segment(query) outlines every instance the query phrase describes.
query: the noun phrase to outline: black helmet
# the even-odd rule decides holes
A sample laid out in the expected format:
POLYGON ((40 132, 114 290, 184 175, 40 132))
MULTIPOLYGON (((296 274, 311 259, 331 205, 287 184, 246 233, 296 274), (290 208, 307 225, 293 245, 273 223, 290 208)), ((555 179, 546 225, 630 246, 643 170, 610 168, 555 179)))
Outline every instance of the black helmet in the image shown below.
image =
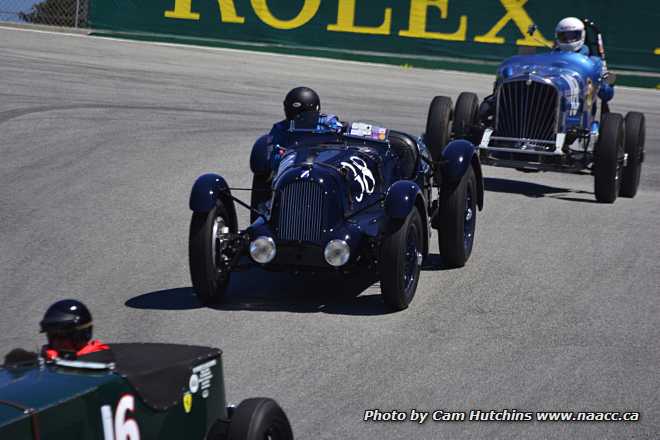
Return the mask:
POLYGON ((53 332, 62 333, 84 329, 90 327, 92 323, 92 317, 87 307, 82 303, 76 300, 70 299, 66 299, 57 302, 50 306, 46 312, 40 324, 42 333, 49 333, 53 332))
POLYGON ((317 93, 309 87, 298 87, 291 90, 286 96, 284 102, 284 111, 287 120, 292 120, 301 113, 308 112, 320 112, 320 99, 317 93))
POLYGON ((75 358, 75 353, 86 345, 92 338, 92 318, 91 314, 86 306, 77 300, 68 299, 59 301, 49 307, 40 323, 41 331, 46 333, 48 338, 48 347, 57 351, 66 358, 75 358))

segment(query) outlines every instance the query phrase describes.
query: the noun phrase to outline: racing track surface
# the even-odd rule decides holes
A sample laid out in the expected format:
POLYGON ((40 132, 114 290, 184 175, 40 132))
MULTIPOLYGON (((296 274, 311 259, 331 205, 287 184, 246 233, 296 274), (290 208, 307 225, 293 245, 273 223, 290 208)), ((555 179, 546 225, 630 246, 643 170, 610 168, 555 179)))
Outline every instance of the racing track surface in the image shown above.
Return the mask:
POLYGON ((280 117, 282 96, 293 86, 304 84, 318 89, 325 109, 349 120, 367 118, 417 134, 422 132, 429 102, 436 93, 456 97, 465 88, 485 96, 493 80, 487 76, 176 46, 0 29, 0 281, 3 307, 0 317, 0 347, 3 353, 16 346, 38 348, 38 322, 49 303, 68 296, 83 298, 93 311, 97 335, 108 341, 165 341, 223 347, 227 393, 232 402, 257 395, 272 396, 285 408, 299 439, 474 439, 478 438, 527 439, 656 439, 660 437, 660 225, 660 91, 618 88, 614 111, 641 110, 647 115, 647 153, 640 193, 634 200, 618 199, 613 206, 594 203, 591 176, 522 173, 486 166, 486 209, 479 215, 476 247, 467 268, 444 271, 436 254, 430 259, 410 310, 385 315, 375 284, 324 277, 296 279, 255 270, 233 277, 230 304, 217 309, 201 308, 192 295, 187 264, 188 196, 194 179, 203 172, 220 171, 233 186, 249 186, 249 152, 254 139, 280 117), (423 425, 361 422, 365 408, 400 409, 641 410, 643 420, 637 424, 499 423, 427 423, 423 425))

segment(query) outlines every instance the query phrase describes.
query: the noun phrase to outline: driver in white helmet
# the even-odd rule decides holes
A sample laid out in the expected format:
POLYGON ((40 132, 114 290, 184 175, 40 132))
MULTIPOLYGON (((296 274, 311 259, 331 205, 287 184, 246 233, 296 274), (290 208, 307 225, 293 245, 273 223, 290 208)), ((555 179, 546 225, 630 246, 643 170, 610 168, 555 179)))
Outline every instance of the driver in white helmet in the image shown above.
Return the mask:
POLYGON ((574 17, 568 17, 559 21, 555 29, 556 47, 558 50, 570 52, 576 52, 586 56, 590 56, 589 49, 585 44, 586 33, 585 26, 582 20, 574 17))
MULTIPOLYGON (((555 50, 578 53, 591 58, 594 63, 600 64, 602 77, 606 77, 608 74, 607 66, 604 59, 602 59, 596 54, 590 53, 589 47, 585 44, 586 36, 586 30, 584 21, 574 17, 568 17, 559 21, 555 30, 555 50)), ((599 87, 598 95, 606 103, 613 98, 614 93, 613 86, 605 82, 599 87)))

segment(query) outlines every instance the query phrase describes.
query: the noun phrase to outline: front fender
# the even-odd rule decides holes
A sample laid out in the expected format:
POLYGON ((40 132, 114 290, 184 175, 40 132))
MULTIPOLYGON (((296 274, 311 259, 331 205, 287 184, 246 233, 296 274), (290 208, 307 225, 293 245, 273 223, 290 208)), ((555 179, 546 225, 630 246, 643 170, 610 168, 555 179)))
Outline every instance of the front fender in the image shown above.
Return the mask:
POLYGON ((385 212, 388 217, 392 219, 403 220, 407 218, 407 217, 415 206, 417 198, 422 194, 421 190, 415 182, 407 180, 402 180, 396 182, 389 187, 384 203, 385 212))
POLYGON ((228 225, 232 231, 238 231, 238 224, 235 205, 231 197, 231 194, 225 179, 216 174, 210 173, 198 177, 193 186, 190 197, 189 204, 190 209, 197 213, 206 213, 210 211, 218 204, 222 204, 229 218, 227 220, 230 224, 228 225))
POLYGON ((269 135, 262 135, 255 143, 252 149, 250 159, 250 168, 254 174, 259 174, 270 175, 271 169, 270 160, 273 146, 272 145, 272 141, 273 137, 269 135))
POLYGON ((467 171, 472 163, 472 158, 476 152, 475 146, 470 142, 464 139, 460 139, 449 142, 442 152, 442 161, 443 159, 442 172, 443 179, 451 183, 457 183, 467 171))
POLYGON ((413 209, 418 209, 420 215, 422 220, 424 241, 423 246, 423 252, 424 256, 428 255, 429 248, 428 243, 429 236, 428 219, 425 199, 421 190, 415 182, 406 180, 398 181, 391 185, 387 193, 384 204, 385 213, 389 221, 386 229, 394 230, 401 226, 402 222, 410 215, 413 209))
POLYGON ((472 165, 475 175, 477 183, 477 205, 480 211, 482 210, 484 205, 484 183, 483 174, 480 161, 478 154, 474 154, 472 158, 472 165))
POLYGON ((598 92, 598 96, 603 102, 607 102, 611 100, 613 98, 614 94, 614 90, 613 86, 607 83, 603 83, 600 88, 598 92))

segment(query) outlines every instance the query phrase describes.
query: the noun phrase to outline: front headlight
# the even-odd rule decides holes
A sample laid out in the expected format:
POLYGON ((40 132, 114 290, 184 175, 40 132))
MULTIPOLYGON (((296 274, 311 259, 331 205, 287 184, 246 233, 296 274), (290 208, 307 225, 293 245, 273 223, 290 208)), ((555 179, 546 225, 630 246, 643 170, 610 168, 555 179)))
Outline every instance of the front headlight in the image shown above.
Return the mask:
POLYGON ((275 258, 276 254, 276 246, 274 240, 270 237, 265 236, 261 236, 256 239, 250 243, 249 251, 252 258, 255 262, 262 264, 266 264, 270 262, 275 258))
POLYGON ((324 250, 324 257, 327 263, 335 267, 339 267, 345 265, 348 261, 350 257, 350 247, 346 241, 338 239, 334 239, 329 242, 326 246, 324 250))

